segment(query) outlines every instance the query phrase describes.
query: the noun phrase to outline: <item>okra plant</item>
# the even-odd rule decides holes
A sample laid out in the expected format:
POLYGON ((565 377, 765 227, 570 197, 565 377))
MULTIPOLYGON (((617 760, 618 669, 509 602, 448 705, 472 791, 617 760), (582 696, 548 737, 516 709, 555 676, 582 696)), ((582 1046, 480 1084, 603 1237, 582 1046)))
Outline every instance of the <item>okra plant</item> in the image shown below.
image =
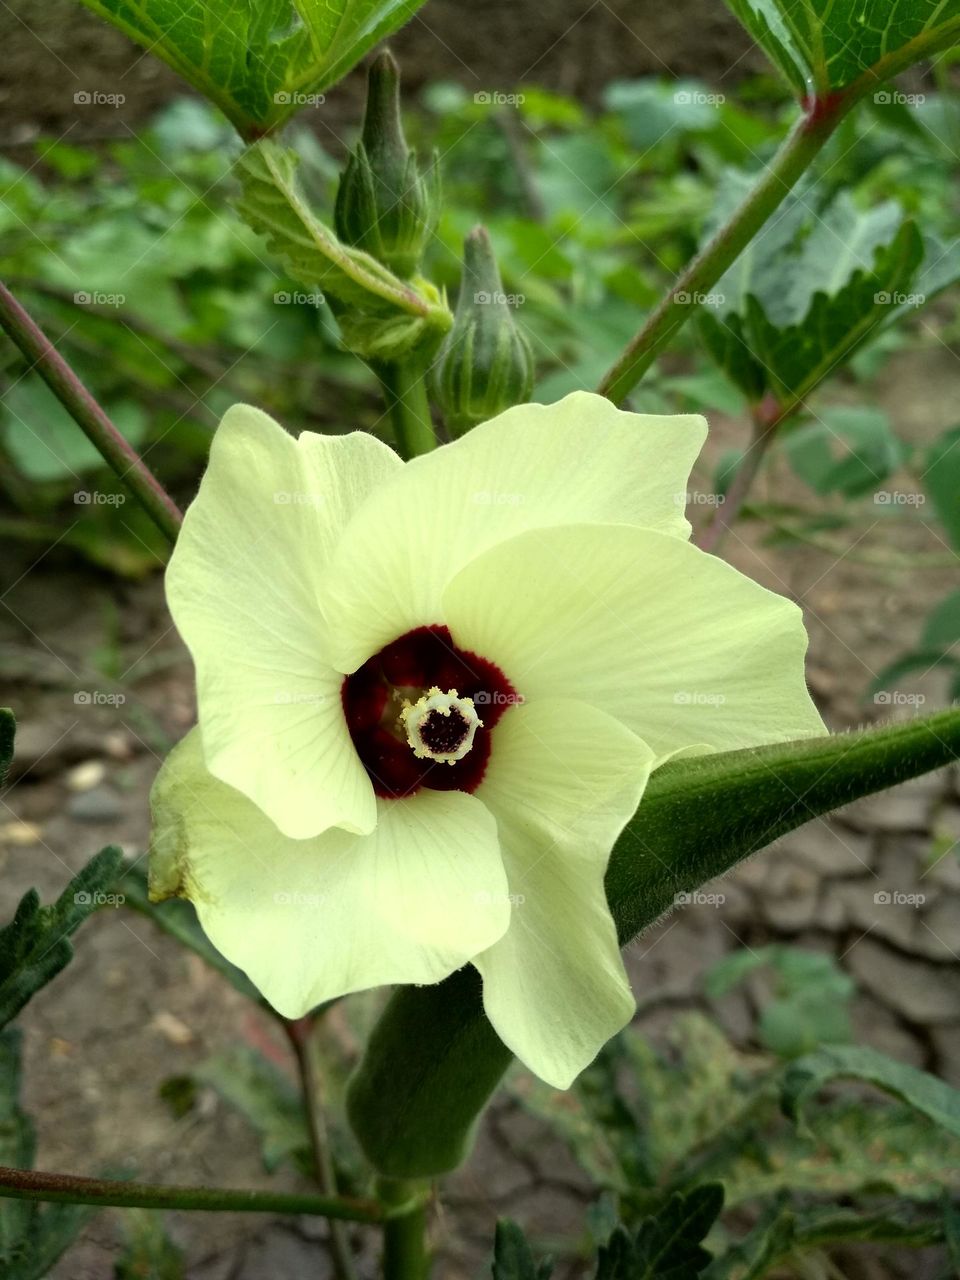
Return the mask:
MULTIPOLYGON (((222 414, 202 480, 184 513, 10 289, 0 286, 0 321, 9 338, 170 543, 165 598, 195 666, 198 722, 166 758, 153 785, 148 871, 107 848, 47 907, 30 891, 0 935, 0 1014, 5 1025, 70 961, 72 933, 116 889, 283 1026, 300 1071, 301 1094, 263 1078, 300 1137, 285 1149, 317 1183, 302 1193, 168 1186, 32 1169, 33 1128, 16 1101, 18 1030, 7 1026, 0 1041, 8 1077, 0 1190, 0 1259, 16 1280, 43 1276, 96 1206, 312 1214, 330 1221, 324 1248, 340 1280, 359 1277, 358 1232, 380 1232, 383 1277, 423 1280, 431 1270, 430 1226, 444 1176, 469 1159, 479 1120, 516 1058, 532 1078, 527 1102, 570 1139, 599 1197, 578 1274, 603 1280, 762 1277, 794 1262, 807 1276, 832 1243, 865 1240, 900 1246, 941 1244, 960 1267, 960 1094, 929 1075, 864 1048, 825 1046, 782 1063, 743 1061, 708 1023, 686 1022, 681 1060, 708 1059, 722 1078, 699 1129, 677 1114, 684 1076, 627 1029, 636 1009, 621 950, 687 895, 817 815, 952 762, 960 753, 960 709, 831 736, 806 689, 801 609, 730 566, 719 553, 771 445, 810 423, 809 398, 863 347, 960 277, 955 252, 896 206, 865 211, 818 185, 817 157, 865 104, 960 44, 960 0, 727 0, 792 90, 794 123, 780 149, 749 178, 717 188, 710 234, 598 384, 539 400, 533 347, 508 299, 487 229, 467 234, 455 307, 424 264, 444 207, 443 157, 410 148, 402 125, 400 68, 379 43, 415 14, 421 0, 83 0, 204 94, 236 130, 235 209, 289 279, 327 299, 339 339, 382 393, 384 431, 315 432, 241 402, 222 414), (645 413, 645 384, 687 321, 749 406, 753 431, 723 482, 725 500, 696 544, 683 505, 711 415, 645 413), (292 121, 370 54, 365 117, 329 208, 309 196, 292 121), (333 1062, 323 1020, 334 1002, 391 986, 357 1063, 333 1062), (879 1087, 887 1102, 824 1100, 823 1085, 852 1078, 879 1087), (760 1150, 752 1183, 743 1170, 746 1149, 760 1150), (836 240, 832 255, 810 249, 817 237, 836 240)), ((498 1280, 549 1276, 551 1263, 506 1219, 491 1243, 498 1280)), ((2 765, 15 753, 14 712, 3 712, 2 765)), ((958 490, 940 496, 955 524, 958 490)))

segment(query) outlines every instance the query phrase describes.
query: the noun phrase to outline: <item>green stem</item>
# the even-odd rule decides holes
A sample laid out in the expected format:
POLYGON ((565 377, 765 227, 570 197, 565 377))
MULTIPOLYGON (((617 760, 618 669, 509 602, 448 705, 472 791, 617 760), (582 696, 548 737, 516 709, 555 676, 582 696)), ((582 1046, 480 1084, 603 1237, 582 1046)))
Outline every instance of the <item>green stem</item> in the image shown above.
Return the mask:
MULTIPOLYGON (((337 1191, 336 1172, 330 1148, 324 1108, 322 1078, 316 1020, 310 1015, 295 1021, 285 1021, 285 1027, 297 1058, 311 1136, 317 1181, 321 1191, 326 1195, 335 1196, 337 1191)), ((357 1280, 349 1239, 345 1229, 341 1223, 330 1222, 331 1253, 338 1280, 357 1280)))
POLYGON ((50 341, 1 281, 0 283, 0 325, 101 454, 105 461, 129 489, 171 543, 176 541, 182 519, 181 513, 170 497, 50 341))
POLYGON ((83 1177, 0 1166, 0 1198, 120 1207, 308 1214, 372 1224, 385 1221, 383 1206, 368 1200, 268 1191, 180 1186, 168 1186, 83 1177))
POLYGON ((384 1280, 427 1280, 429 1269, 426 1241, 426 1212, 427 1198, 422 1183, 382 1177, 377 1184, 381 1202, 388 1211, 394 1211, 384 1223, 384 1243, 383 1274, 384 1280))
POLYGON ((399 451, 406 460, 435 449, 437 442, 427 395, 425 371, 418 366, 403 364, 380 365, 377 369, 390 415, 399 451))
POLYGON ((749 445, 725 495, 723 503, 719 506, 713 519, 697 540, 700 549, 713 553, 717 551, 726 534, 740 513, 768 450, 784 417, 776 405, 769 407, 763 404, 753 407, 753 434, 749 445))
POLYGON ((824 146, 846 110, 835 108, 818 116, 805 116, 798 121, 755 186, 726 223, 688 265, 600 383, 598 391, 616 403, 622 401, 650 367, 660 350, 696 310, 702 297, 708 293, 775 211, 824 146))
POLYGON ((619 403, 633 388, 653 362, 661 348, 697 308, 696 298, 708 293, 778 207, 822 149, 846 115, 861 99, 916 63, 954 45, 960 35, 960 16, 925 30, 909 42, 882 57, 846 87, 805 104, 805 114, 794 127, 756 185, 726 223, 692 261, 603 379, 597 391, 619 403), (683 295, 694 301, 677 301, 683 295))

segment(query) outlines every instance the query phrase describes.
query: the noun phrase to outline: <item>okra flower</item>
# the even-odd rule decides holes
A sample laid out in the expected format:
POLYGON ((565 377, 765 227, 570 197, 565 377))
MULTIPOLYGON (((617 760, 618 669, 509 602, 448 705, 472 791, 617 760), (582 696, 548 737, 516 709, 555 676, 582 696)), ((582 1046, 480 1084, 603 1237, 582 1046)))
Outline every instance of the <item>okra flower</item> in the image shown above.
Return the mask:
POLYGON ((211 941, 289 1018, 331 997, 382 984, 435 983, 468 962, 481 971, 486 1013, 505 1043, 542 1079, 564 1088, 631 1015, 634 1005, 604 893, 604 874, 614 841, 639 804, 650 770, 679 749, 730 749, 823 732, 803 679, 804 630, 799 608, 689 544, 684 504, 688 473, 706 432, 702 418, 628 415, 593 394, 577 393, 554 405, 513 407, 455 442, 406 464, 369 434, 291 436, 258 410, 238 405, 223 418, 167 573, 169 607, 196 663, 200 725, 172 752, 155 783, 151 878, 154 896, 187 895, 211 941))

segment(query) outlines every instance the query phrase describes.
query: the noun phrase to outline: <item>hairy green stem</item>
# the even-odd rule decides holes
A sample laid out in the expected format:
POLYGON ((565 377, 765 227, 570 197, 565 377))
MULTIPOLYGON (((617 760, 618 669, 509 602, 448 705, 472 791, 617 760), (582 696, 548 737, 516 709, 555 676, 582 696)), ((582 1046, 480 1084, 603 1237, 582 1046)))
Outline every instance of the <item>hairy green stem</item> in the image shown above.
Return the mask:
POLYGON ((0 325, 68 412, 119 478, 127 487, 172 545, 176 540, 183 517, 174 502, 47 337, 1 281, 0 284, 0 325))
POLYGON ((425 371, 416 365, 400 364, 388 364, 377 368, 394 431, 399 452, 406 460, 434 449, 437 442, 427 395, 425 371))
POLYGON ((378 1190, 382 1204, 395 1212, 384 1223, 384 1241, 383 1274, 384 1280, 427 1280, 429 1266, 426 1242, 426 1214, 427 1198, 423 1183, 382 1177, 378 1182, 378 1190))
POLYGON ((0 1166, 0 1198, 120 1207, 281 1213, 318 1215, 334 1219, 374 1224, 384 1221, 385 1213, 382 1206, 372 1201, 294 1193, 253 1190, 160 1185, 92 1178, 0 1166))
MULTIPOLYGON (((298 1062, 312 1143, 317 1181, 321 1191, 327 1196, 336 1196, 337 1190, 336 1172, 330 1148, 324 1108, 321 1067, 317 1037, 317 1021, 310 1015, 295 1021, 284 1021, 285 1027, 298 1062)), ((330 1247, 335 1271, 339 1280, 357 1280, 349 1239, 342 1223, 330 1221, 330 1247)))
POLYGON ((917 62, 951 46, 960 36, 960 16, 932 27, 878 61, 842 90, 813 99, 754 187, 727 222, 689 264, 600 383, 598 391, 616 403, 622 401, 648 369, 663 346, 696 310, 699 298, 708 293, 779 206, 822 149, 845 116, 863 98, 917 62))
POLYGON ((822 149, 846 111, 839 105, 833 109, 818 116, 806 115, 797 122, 756 185, 723 226, 687 266, 600 383, 598 391, 616 403, 621 402, 647 371, 662 348, 697 309, 700 299, 709 292, 776 210, 822 149))

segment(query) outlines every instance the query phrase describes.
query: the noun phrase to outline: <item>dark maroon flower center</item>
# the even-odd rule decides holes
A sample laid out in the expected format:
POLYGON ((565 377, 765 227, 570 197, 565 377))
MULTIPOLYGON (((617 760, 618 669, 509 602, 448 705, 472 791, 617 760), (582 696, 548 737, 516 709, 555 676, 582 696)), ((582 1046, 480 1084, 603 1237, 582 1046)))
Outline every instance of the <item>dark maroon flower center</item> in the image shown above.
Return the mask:
POLYGON ((420 738, 426 747, 436 754, 455 752, 462 746, 468 736, 470 725, 466 717, 457 708, 453 708, 445 715, 437 710, 431 710, 419 727, 420 738))
MULTIPOLYGON (((509 706, 521 701, 509 680, 495 664, 455 645, 447 627, 436 625, 415 629, 389 644, 343 681, 342 698, 347 724, 357 751, 379 797, 394 798, 410 795, 421 788, 473 792, 482 780, 490 754, 492 729, 509 706), (409 744, 400 715, 405 704, 415 704, 432 688, 455 690, 462 699, 471 698, 482 723, 476 730, 472 746, 462 759, 449 763, 417 757, 409 744)), ((456 751, 464 742, 471 726, 455 706, 446 714, 432 710, 418 727, 422 742, 437 754, 456 751)))

